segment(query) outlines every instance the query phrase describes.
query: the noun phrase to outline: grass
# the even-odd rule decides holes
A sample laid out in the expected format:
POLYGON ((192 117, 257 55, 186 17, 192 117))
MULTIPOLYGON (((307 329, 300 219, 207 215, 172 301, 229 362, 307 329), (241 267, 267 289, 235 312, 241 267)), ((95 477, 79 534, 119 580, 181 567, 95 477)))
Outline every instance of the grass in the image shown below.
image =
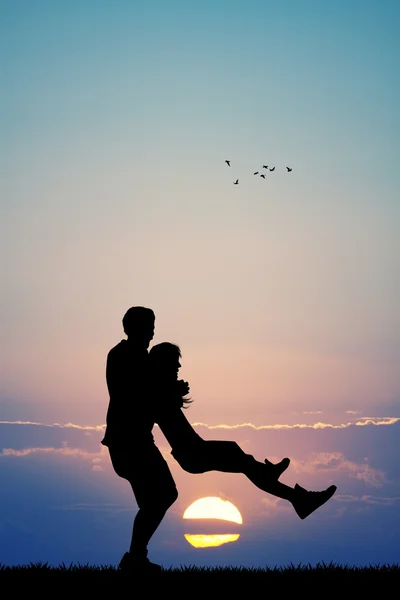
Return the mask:
MULTIPOLYGON (((70 584, 75 596, 76 585, 90 586, 91 593, 96 590, 101 593, 107 591, 123 591, 128 583, 134 596, 135 584, 142 590, 149 587, 148 594, 158 590, 163 597, 169 591, 175 594, 180 591, 196 595, 212 593, 213 598, 216 590, 234 596, 242 590, 259 590, 261 584, 267 593, 271 585, 274 589, 278 584, 283 593, 290 590, 296 593, 304 592, 308 597, 313 590, 320 596, 322 588, 329 594, 336 592, 343 598, 351 596, 352 586, 357 585, 357 596, 361 591, 370 592, 372 587, 400 583, 400 564, 373 565, 362 567, 343 566, 332 563, 327 564, 323 563, 312 566, 308 564, 290 565, 286 567, 247 568, 243 567, 203 567, 187 566, 165 569, 159 576, 147 578, 130 577, 119 572, 115 566, 70 565, 51 566, 46 563, 31 563, 27 565, 7 566, 0 564, 0 583, 10 584, 15 592, 17 587, 26 589, 32 592, 37 584, 41 594, 46 589, 66 592, 70 584)), ((140 597, 145 597, 141 591, 140 597)))

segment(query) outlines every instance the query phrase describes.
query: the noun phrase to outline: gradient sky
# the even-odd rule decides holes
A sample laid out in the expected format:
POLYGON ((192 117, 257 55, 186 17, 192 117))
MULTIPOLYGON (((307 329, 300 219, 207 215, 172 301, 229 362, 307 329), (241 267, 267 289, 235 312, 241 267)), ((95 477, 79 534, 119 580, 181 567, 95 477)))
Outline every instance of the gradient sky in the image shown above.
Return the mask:
POLYGON ((260 459, 290 456, 293 462, 281 481, 319 490, 335 482, 339 490, 330 503, 304 522, 283 502, 261 493, 238 475, 188 475, 177 468, 159 431, 155 433, 177 479, 180 495, 152 542, 151 556, 164 565, 197 564, 270 565, 322 561, 362 564, 400 561, 400 472, 399 468, 400 356, 399 49, 400 4, 394 0, 165 1, 0 0, 1 109, 0 114, 2 283, 0 425, 0 563, 17 564, 34 561, 116 563, 127 548, 135 506, 126 483, 116 477, 100 444, 108 401, 105 380, 106 352, 124 337, 121 320, 128 307, 138 304, 152 307, 156 314, 155 344, 166 339, 182 346, 182 376, 189 381, 194 401, 187 414, 205 437, 234 439, 260 459), (183 539, 188 527, 181 515, 191 502, 208 494, 230 500, 243 515, 239 541, 216 549, 194 549, 183 539), (264 180, 252 174, 265 164, 276 167, 264 180))

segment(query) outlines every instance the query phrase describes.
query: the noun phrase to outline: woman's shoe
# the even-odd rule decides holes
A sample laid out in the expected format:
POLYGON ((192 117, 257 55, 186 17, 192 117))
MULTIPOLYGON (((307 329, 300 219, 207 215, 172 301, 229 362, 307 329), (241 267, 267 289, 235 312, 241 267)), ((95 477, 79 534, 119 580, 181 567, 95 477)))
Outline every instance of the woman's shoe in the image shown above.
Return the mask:
POLYGON ((292 502, 294 508, 298 516, 302 519, 304 519, 317 509, 324 504, 333 496, 337 489, 336 485, 333 485, 322 491, 308 491, 296 484, 294 489, 295 491, 295 498, 292 502))

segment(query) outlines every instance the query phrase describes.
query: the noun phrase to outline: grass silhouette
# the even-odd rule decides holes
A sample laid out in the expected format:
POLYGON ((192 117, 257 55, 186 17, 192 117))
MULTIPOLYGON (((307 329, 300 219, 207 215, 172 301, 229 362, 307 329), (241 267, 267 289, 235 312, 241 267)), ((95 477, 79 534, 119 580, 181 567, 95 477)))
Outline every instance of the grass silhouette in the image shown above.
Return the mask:
POLYGON ((320 563, 314 566, 309 564, 289 565, 285 567, 248 568, 244 567, 208 567, 182 566, 178 568, 166 568, 160 575, 148 577, 129 576, 118 571, 117 567, 112 565, 98 566, 77 564, 52 566, 47 563, 32 563, 25 565, 7 566, 0 563, 0 584, 12 586, 13 592, 27 590, 31 594, 37 591, 41 594, 47 589, 53 593, 70 593, 76 596, 82 589, 76 585, 88 586, 91 592, 97 591, 102 594, 106 591, 111 593, 124 590, 127 582, 134 592, 136 584, 148 590, 140 596, 152 595, 157 590, 164 597, 169 591, 175 595, 180 590, 193 593, 196 589, 208 594, 219 591, 225 595, 229 593, 236 597, 241 590, 256 591, 263 585, 266 594, 270 586, 280 585, 284 597, 288 590, 298 594, 302 590, 310 597, 310 592, 321 594, 323 588, 327 592, 337 593, 346 598, 352 595, 351 589, 357 589, 357 595, 364 591, 370 593, 373 585, 375 590, 384 585, 395 585, 400 583, 400 564, 380 564, 363 567, 320 563))

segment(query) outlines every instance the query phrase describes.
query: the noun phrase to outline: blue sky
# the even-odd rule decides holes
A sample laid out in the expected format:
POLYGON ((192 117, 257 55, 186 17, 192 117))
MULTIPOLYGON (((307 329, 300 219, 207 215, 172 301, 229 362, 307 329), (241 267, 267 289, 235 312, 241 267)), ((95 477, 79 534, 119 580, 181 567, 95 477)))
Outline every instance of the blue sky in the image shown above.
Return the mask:
MULTIPOLYGON (((290 563, 307 558, 363 563, 399 560, 399 480, 397 443, 400 393, 400 303, 399 116, 399 4, 394 1, 207 1, 33 2, 0 1, 1 100, 0 125, 2 282, 0 424, 0 472, 4 486, 0 516, 1 562, 8 564, 34 561, 116 562, 125 550, 135 506, 124 483, 116 478, 99 443, 107 406, 104 368, 107 351, 123 337, 121 319, 128 306, 142 303, 156 312, 155 342, 170 340, 183 348, 182 376, 190 382, 194 402, 188 414, 208 437, 224 435, 241 443, 259 458, 291 456, 292 464, 285 477, 315 490, 337 482, 338 495, 312 519, 298 523, 288 508, 256 493, 237 475, 189 477, 172 464, 181 494, 154 541, 153 555, 164 564, 290 563), (195 496, 217 495, 233 502, 244 516, 239 541, 216 549, 194 550, 184 539, 183 512, 195 496), (265 180, 252 174, 269 165, 265 180)), ((159 440, 169 461, 169 450, 163 438, 159 440)))

